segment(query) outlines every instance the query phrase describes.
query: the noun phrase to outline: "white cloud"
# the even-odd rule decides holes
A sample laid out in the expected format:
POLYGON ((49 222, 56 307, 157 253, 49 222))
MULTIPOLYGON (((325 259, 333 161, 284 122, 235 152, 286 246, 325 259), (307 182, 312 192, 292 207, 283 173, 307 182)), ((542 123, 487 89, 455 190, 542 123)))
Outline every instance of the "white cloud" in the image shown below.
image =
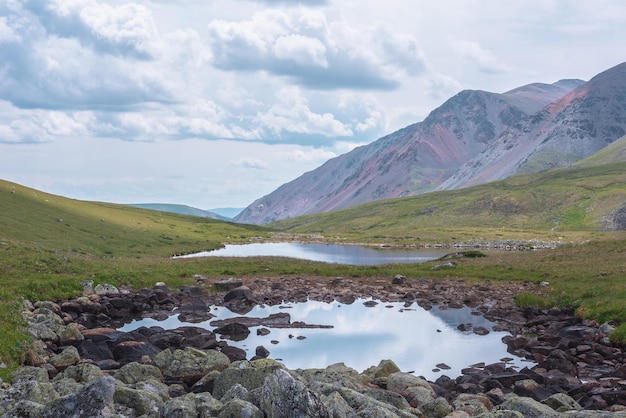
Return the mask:
POLYGON ((253 157, 245 157, 235 160, 231 160, 231 164, 236 167, 248 168, 255 169, 260 169, 264 170, 269 168, 267 163, 257 158, 253 157))
POLYGON ((486 73, 499 73, 509 71, 509 67, 495 56, 493 52, 483 47, 479 43, 461 39, 450 39, 450 43, 459 56, 477 67, 479 71, 486 73))
POLYGON ((9 24, 6 16, 0 16, 0 44, 3 43, 18 42, 22 39, 9 24))

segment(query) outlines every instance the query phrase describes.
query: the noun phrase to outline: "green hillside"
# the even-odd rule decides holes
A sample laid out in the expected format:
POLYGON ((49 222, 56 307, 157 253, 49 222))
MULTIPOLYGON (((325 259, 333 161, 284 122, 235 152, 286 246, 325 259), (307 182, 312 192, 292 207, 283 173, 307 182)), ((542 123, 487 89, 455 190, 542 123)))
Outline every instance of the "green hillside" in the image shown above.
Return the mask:
POLYGON ((409 197, 374 202, 340 211, 294 218, 274 223, 271 227, 290 233, 323 234, 328 237, 339 237, 343 240, 365 242, 382 240, 399 243, 448 243, 472 241, 477 239, 556 240, 573 242, 603 229, 614 211, 626 203, 626 163, 613 164, 572 169, 562 169, 531 175, 517 176, 501 181, 453 191, 444 191, 409 197))
POLYGON ((615 141, 598 152, 574 164, 574 166, 581 167, 595 166, 622 162, 626 162, 626 135, 618 140, 615 141))
POLYGON ((43 249, 52 249, 69 253, 103 256, 169 256, 180 253, 217 248, 225 241, 246 241, 249 237, 264 233, 264 228, 234 224, 206 218, 136 208, 129 206, 95 202, 85 202, 52 195, 0 180, 0 240, 12 242, 43 249))

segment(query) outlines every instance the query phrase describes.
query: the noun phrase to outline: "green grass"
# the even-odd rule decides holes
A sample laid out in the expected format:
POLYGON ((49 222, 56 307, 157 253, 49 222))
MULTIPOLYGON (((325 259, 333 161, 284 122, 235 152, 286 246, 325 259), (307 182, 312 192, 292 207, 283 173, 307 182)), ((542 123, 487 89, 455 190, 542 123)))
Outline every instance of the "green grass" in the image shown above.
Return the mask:
POLYGON ((323 234, 329 239, 360 242, 431 243, 444 243, 470 241, 481 237, 490 240, 516 239, 521 240, 565 241, 574 242, 602 228, 602 218, 626 202, 626 162, 608 165, 573 169, 562 169, 538 174, 518 176, 506 180, 459 190, 436 192, 415 196, 374 202, 340 211, 299 217, 276 222, 271 227, 290 233, 312 233, 323 234))
MULTIPOLYGON (((211 278, 268 276, 279 277, 315 276, 330 277, 392 277, 398 274, 416 278, 447 279, 497 283, 528 282, 528 291, 516 299, 521 306, 572 306, 583 317, 626 324, 626 264, 626 232, 599 232, 603 216, 626 201, 626 164, 617 164, 525 176, 473 188, 373 203, 329 214, 296 218, 271 225, 272 229, 96 202, 84 202, 51 195, 0 180, 0 334, 0 358, 8 367, 0 371, 3 378, 28 354, 29 341, 18 313, 22 299, 37 300, 58 300, 79 295, 82 291, 81 281, 86 279, 137 289, 162 281, 174 289, 186 283, 197 273, 211 278), (410 265, 354 266, 336 265, 272 257, 171 259, 172 255, 216 248, 227 242, 247 242, 268 239, 318 239, 320 233, 329 242, 367 242, 401 244, 446 243, 479 240, 532 240, 572 242, 556 249, 541 251, 481 251, 487 255, 457 259, 458 268, 431 270, 434 262, 410 265), (540 286, 545 280, 550 286, 540 286)), ((611 337, 626 343, 626 328, 622 324, 611 337)))

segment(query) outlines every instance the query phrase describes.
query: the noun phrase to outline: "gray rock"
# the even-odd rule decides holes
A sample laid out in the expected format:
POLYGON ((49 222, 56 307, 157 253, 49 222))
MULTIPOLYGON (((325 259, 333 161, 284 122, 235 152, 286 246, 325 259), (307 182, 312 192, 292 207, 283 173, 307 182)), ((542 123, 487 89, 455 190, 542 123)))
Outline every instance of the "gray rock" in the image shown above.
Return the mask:
POLYGON ((490 412, 490 410, 494 407, 492 402, 485 395, 477 394, 460 394, 457 398, 452 401, 452 405, 455 410, 461 410, 466 412, 472 416, 490 412))
POLYGON ((401 394, 407 389, 411 387, 416 387, 416 386, 425 388, 432 392, 432 398, 436 397, 435 393, 431 386, 425 379, 421 378, 409 373, 400 372, 389 375, 387 379, 387 389, 401 394))
POLYGON ((49 378, 48 374, 45 369, 38 367, 26 366, 18 369, 12 374, 12 380, 14 384, 30 381, 43 382, 48 382, 49 378))
POLYGON ((160 369, 154 365, 142 364, 135 362, 131 362, 121 367, 115 375, 114 377, 124 383, 129 384, 133 384, 150 379, 154 379, 160 382, 163 378, 163 375, 160 369))
POLYGON ((361 390, 363 386, 360 380, 361 377, 357 371, 351 368, 346 366, 342 363, 337 363, 322 369, 300 369, 293 371, 306 380, 309 384, 313 382, 322 382, 349 388, 356 390, 361 390))
POLYGON ((295 378, 285 370, 280 369, 265 378, 262 390, 263 413, 269 418, 308 417, 331 417, 319 396, 308 389, 304 383, 295 378))
POLYGON ((184 349, 172 351, 171 349, 162 350, 155 358, 155 363, 162 371, 165 376, 171 377, 187 381, 196 381, 200 379, 208 373, 214 370, 221 371, 225 369, 230 365, 230 361, 227 356, 220 352, 215 350, 204 351, 189 347, 184 349))
POLYGON ((264 415, 258 407, 251 403, 243 400, 237 399, 233 399, 225 405, 221 412, 219 413, 218 418, 264 418, 264 415))
POLYGON ((108 284, 97 284, 93 289, 93 290, 96 295, 101 295, 99 296, 105 295, 108 293, 113 293, 117 294, 120 293, 118 287, 117 289, 114 285, 108 284))
POLYGON ((614 412, 603 411, 589 410, 582 410, 578 411, 566 411, 560 415, 564 418, 626 418, 626 411, 614 412))
POLYGON ((418 408, 422 411, 425 416, 433 418, 442 418, 447 416, 452 410, 451 406, 444 397, 439 397, 427 403, 418 408))
POLYGON ((575 400, 571 397, 566 394, 562 393, 557 393, 540 402, 543 404, 548 406, 558 412, 563 412, 573 410, 581 410, 582 408, 580 404, 575 400))
POLYGON ((80 360, 80 356, 76 347, 70 346, 65 348, 62 352, 58 354, 53 356, 49 359, 49 363, 59 370, 63 370, 68 367, 77 364, 80 360))
POLYGON ((525 418, 555 418, 561 415, 548 406, 540 403, 530 398, 523 397, 511 396, 500 405, 498 406, 498 410, 507 410, 520 412, 525 418))
POLYGON ((203 393, 197 394, 192 393, 173 399, 166 403, 160 410, 160 414, 165 418, 210 417, 216 417, 224 408, 224 404, 217 400, 209 393, 203 393))
POLYGON ((46 405, 45 411, 42 415, 43 418, 74 417, 88 417, 92 418, 107 417, 111 415, 113 404, 113 399, 115 388, 115 380, 109 376, 105 376, 87 385, 77 393, 59 398, 51 402, 46 405))
POLYGON ((56 376, 54 380, 67 378, 84 384, 92 382, 104 376, 103 372, 100 368, 93 364, 87 363, 79 363, 79 364, 67 367, 63 372, 56 376))
POLYGON ((248 390, 250 390, 262 387, 266 377, 272 374, 277 370, 284 369, 283 365, 271 359, 258 359, 260 360, 246 361, 246 360, 234 362, 227 368, 221 372, 217 379, 215 380, 213 394, 217 399, 221 399, 224 395, 235 383, 239 383, 248 390))
POLYGON ((40 382, 33 380, 29 380, 13 384, 10 388, 6 390, 3 397, 8 403, 15 402, 19 400, 25 400, 44 405, 48 402, 59 397, 58 393, 56 392, 52 383, 48 382, 40 382))
POLYGON ((84 340, 84 337, 77 325, 73 323, 69 324, 69 325, 61 327, 57 332, 58 336, 60 345, 77 345, 84 340))
POLYGON ((18 400, 7 405, 7 409, 3 410, 2 406, 0 406, 0 416, 5 417, 38 418, 42 417, 45 407, 44 405, 28 400, 18 400))
POLYGON ((70 378, 63 378, 59 379, 55 378, 53 382, 53 386, 55 390, 61 397, 68 395, 73 394, 81 390, 84 386, 83 384, 79 383, 75 380, 70 378))
POLYGON ((330 416, 334 418, 357 418, 358 416, 352 408, 345 400, 337 391, 334 391, 328 395, 321 395, 321 399, 325 406, 330 416))
POLYGON ((249 401, 249 391, 244 387, 237 383, 230 387, 226 392, 220 399, 221 402, 226 403, 233 399, 240 399, 244 400, 249 401))
POLYGON ((147 415, 151 414, 156 415, 160 409, 165 403, 161 393, 145 389, 147 388, 138 389, 126 386, 122 384, 118 383, 115 388, 114 399, 116 405, 122 405, 133 410, 136 416, 147 415))

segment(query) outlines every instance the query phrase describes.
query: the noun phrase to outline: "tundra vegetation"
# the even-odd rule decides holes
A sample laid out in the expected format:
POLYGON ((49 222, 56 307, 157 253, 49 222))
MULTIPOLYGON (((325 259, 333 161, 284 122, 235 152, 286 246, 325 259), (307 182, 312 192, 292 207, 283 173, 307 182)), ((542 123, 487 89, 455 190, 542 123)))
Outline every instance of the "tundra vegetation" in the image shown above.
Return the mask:
POLYGON ((621 324, 611 336, 615 341, 626 342, 626 247, 626 232, 617 230, 615 217, 626 203, 626 163, 621 163, 513 177, 507 180, 466 189, 433 193, 372 203, 341 211, 286 220, 265 227, 235 224, 211 219, 160 212, 106 203, 78 201, 48 194, 0 180, 0 331, 1 377, 6 379, 28 354, 29 340, 18 312, 22 300, 58 300, 81 295, 81 281, 87 280, 138 289, 162 281, 172 288, 187 283, 197 274, 213 278, 269 276, 352 277, 392 277, 398 274, 414 277, 500 283, 523 281, 536 283, 547 282, 540 293, 519 295, 517 301, 522 306, 575 307, 582 317, 621 324), (457 259, 455 269, 432 269, 434 262, 409 265, 356 266, 336 265, 273 257, 247 258, 199 258, 171 259, 174 255, 218 248, 224 244, 288 239, 398 246, 445 245, 455 244, 558 245, 546 250, 510 251, 479 249, 488 257, 468 257, 457 259))

